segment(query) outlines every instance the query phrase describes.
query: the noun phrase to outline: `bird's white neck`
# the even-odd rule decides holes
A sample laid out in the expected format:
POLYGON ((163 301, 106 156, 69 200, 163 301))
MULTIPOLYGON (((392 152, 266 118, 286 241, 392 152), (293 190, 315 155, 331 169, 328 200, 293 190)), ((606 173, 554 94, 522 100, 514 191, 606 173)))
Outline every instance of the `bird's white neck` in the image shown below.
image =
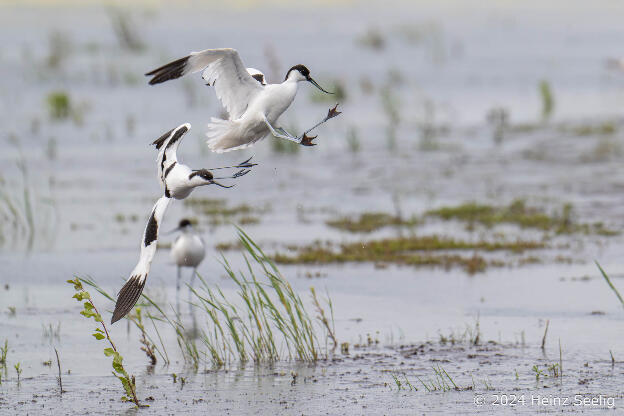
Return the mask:
POLYGON ((299 73, 295 71, 291 71, 291 72, 288 77, 281 83, 284 85, 290 85, 294 84, 295 88, 297 87, 299 82, 303 80, 299 77, 294 74, 299 74, 299 73))

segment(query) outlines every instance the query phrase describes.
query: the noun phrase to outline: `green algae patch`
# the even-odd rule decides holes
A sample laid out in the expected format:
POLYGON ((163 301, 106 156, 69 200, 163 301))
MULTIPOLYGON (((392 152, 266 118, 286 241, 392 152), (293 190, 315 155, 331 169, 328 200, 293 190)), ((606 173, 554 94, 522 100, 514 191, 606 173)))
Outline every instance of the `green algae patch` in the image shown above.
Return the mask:
POLYGON ((205 217, 210 225, 222 225, 231 222, 238 223, 244 225, 257 224, 261 221, 258 215, 268 212, 269 207, 255 207, 244 203, 236 205, 229 205, 226 199, 198 198, 188 198, 183 201, 185 206, 191 209, 197 215, 205 217))
POLYGON ((354 262, 371 262, 377 264, 395 264, 413 266, 461 267, 469 273, 483 272, 490 265, 498 266, 503 265, 500 261, 488 261, 476 252, 481 251, 489 252, 498 251, 522 252, 526 250, 540 249, 545 247, 543 242, 525 241, 520 240, 513 242, 494 242, 480 241, 472 242, 437 236, 397 238, 350 243, 345 243, 338 245, 316 242, 308 246, 290 247, 293 254, 276 253, 273 257, 274 261, 281 264, 324 264, 354 262), (455 251, 473 251, 468 256, 455 253, 455 251))
POLYGON ((354 233, 368 233, 390 226, 403 226, 410 227, 418 225, 421 222, 415 217, 408 219, 404 219, 394 215, 378 212, 372 212, 368 213, 364 213, 356 217, 341 217, 337 219, 327 221, 326 225, 333 228, 354 233))
POLYGON ((553 232, 557 234, 568 234, 577 233, 607 235, 617 235, 618 232, 607 228, 599 221, 591 224, 574 222, 573 208, 572 204, 566 204, 559 210, 549 215, 539 208, 528 206, 524 200, 519 199, 513 201, 510 205, 501 207, 471 202, 451 207, 444 207, 426 212, 425 216, 436 217, 446 220, 455 220, 467 222, 471 225, 480 224, 489 227, 504 223, 517 225, 522 228, 530 228, 553 232))

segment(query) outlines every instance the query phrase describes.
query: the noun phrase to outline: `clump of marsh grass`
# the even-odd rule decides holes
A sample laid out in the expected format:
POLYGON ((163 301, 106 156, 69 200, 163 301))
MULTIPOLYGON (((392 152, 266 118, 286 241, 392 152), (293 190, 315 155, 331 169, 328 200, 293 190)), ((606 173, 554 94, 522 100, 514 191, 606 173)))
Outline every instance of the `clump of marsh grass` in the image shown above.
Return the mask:
POLYGON ((417 376, 416 377, 423 386, 428 392, 440 391, 445 392, 453 390, 462 390, 454 381, 451 377, 441 365, 436 366, 432 366, 433 372, 433 377, 428 379, 424 380, 417 376))
POLYGON ((73 102, 70 96, 66 91, 59 90, 50 92, 45 98, 49 116, 52 121, 63 121, 71 118, 71 119, 77 126, 81 126, 83 123, 85 114, 89 108, 88 102, 81 102, 77 104, 73 102))
POLYGON ((474 325, 467 324, 466 322, 464 331, 462 332, 458 330, 453 330, 447 335, 440 333, 439 336, 439 340, 440 344, 444 345, 449 344, 453 345, 462 344, 466 343, 472 346, 479 346, 481 339, 481 333, 480 328, 479 317, 476 317, 474 325))
MULTIPOLYGON (((160 349, 143 325, 140 310, 126 316, 141 329, 142 337, 149 341, 150 349, 163 356, 161 349, 166 353, 156 322, 167 325, 175 332, 177 343, 185 363, 197 371, 201 362, 209 363, 214 367, 218 368, 232 362, 247 363, 274 362, 281 359, 291 359, 314 363, 323 356, 317 332, 321 327, 326 333, 326 340, 332 340, 332 354, 338 345, 334 323, 332 302, 328 294, 324 300, 318 298, 315 291, 311 290, 312 301, 317 313, 316 320, 308 313, 301 298, 269 258, 247 234, 238 228, 239 244, 244 251, 245 271, 236 272, 224 256, 222 263, 228 277, 238 288, 236 296, 228 296, 217 286, 210 285, 199 275, 201 285, 198 289, 188 286, 192 296, 190 304, 193 318, 193 329, 189 330, 173 306, 170 313, 143 292, 142 298, 151 309, 144 315, 151 319, 160 341, 160 349), (206 326, 196 327, 196 315, 205 317, 206 326), (325 302, 329 311, 323 307, 325 302)), ((79 279, 97 290, 110 300, 115 300, 90 280, 79 279)), ((155 354, 145 351, 145 342, 141 341, 145 352, 150 358, 155 354)))
POLYGON ((543 371, 543 370, 539 368, 539 365, 534 365, 532 368, 532 370, 535 376, 536 382, 537 383, 539 383, 540 378, 543 377, 548 377, 548 374, 543 371))
POLYGON ((201 339, 208 350, 213 365, 220 366, 234 358, 241 362, 277 361, 281 358, 279 345, 280 339, 284 343, 288 358, 311 362, 318 360, 320 356, 320 348, 313 321, 304 307, 301 297, 296 293, 274 264, 249 236, 239 229, 239 239, 246 252, 245 257, 247 276, 242 272, 237 274, 223 257, 223 266, 228 276, 237 286, 239 299, 243 306, 238 306, 223 293, 220 288, 211 288, 200 275, 202 286, 199 290, 191 289, 197 300, 197 304, 206 314, 213 329, 202 331, 201 339))
MULTIPOLYGON (((401 380, 398 374, 393 372, 392 371, 391 375, 395 384, 397 391, 418 391, 418 388, 417 388, 411 384, 411 383, 405 374, 406 373, 400 374, 403 376, 403 380, 401 380)), ((392 390, 392 386, 390 386, 391 391, 392 390)))
POLYGON ((55 91, 47 94, 46 100, 50 117, 53 120, 62 120, 67 118, 70 116, 72 108, 70 99, 69 95, 65 92, 61 91, 55 91))
POLYGON ((73 285, 76 292, 73 297, 79 302, 85 301, 83 304, 83 310, 79 313, 88 319, 93 318, 95 322, 100 324, 101 328, 97 327, 92 335, 98 340, 107 340, 110 346, 104 349, 105 356, 113 358, 112 365, 113 369, 113 373, 120 381, 125 391, 126 395, 122 396, 122 401, 131 401, 138 407, 147 407, 140 403, 136 394, 136 384, 135 377, 128 374, 123 365, 123 358, 117 349, 100 314, 91 299, 91 295, 84 288, 80 279, 76 278, 72 280, 67 280, 67 283, 73 285))
POLYGON ((14 366, 17 376, 17 384, 19 387, 20 383, 20 379, 22 372, 21 363, 19 362, 17 362, 14 366))
POLYGON ((0 367, 6 367, 7 362, 8 348, 8 339, 5 339, 4 346, 0 347, 0 367))
POLYGON ((25 240, 28 251, 33 248, 36 235, 40 234, 49 236, 53 234, 53 229, 56 224, 55 203, 50 188, 50 195, 45 197, 38 194, 29 179, 29 170, 25 160, 20 150, 20 156, 16 163, 21 178, 9 182, 0 176, 0 243, 6 242, 5 236, 11 230, 15 241, 25 240))

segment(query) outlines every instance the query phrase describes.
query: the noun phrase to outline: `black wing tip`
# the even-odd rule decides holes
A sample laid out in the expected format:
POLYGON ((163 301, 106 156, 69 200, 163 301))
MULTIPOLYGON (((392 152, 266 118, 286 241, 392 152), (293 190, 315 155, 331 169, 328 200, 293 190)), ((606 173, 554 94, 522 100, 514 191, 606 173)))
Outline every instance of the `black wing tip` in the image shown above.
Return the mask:
POLYGON ((166 140, 172 133, 175 129, 171 129, 165 133, 153 142, 154 143, 151 144, 156 146, 156 149, 160 149, 166 140))
POLYGON ((145 74, 145 76, 152 76, 148 83, 149 85, 153 85, 161 83, 172 79, 176 79, 184 75, 187 62, 190 57, 190 55, 169 63, 153 70, 145 74))
POLYGON ((179 126, 168 131, 162 135, 151 144, 155 146, 158 151, 170 136, 171 136, 174 131, 176 132, 176 137, 174 138, 174 142, 187 132, 190 128, 190 124, 186 123, 179 126))
POLYGON ((127 281, 119 292, 112 318, 111 319, 111 324, 113 324, 121 319, 129 312, 130 312, 138 300, 145 285, 146 276, 134 275, 127 281))

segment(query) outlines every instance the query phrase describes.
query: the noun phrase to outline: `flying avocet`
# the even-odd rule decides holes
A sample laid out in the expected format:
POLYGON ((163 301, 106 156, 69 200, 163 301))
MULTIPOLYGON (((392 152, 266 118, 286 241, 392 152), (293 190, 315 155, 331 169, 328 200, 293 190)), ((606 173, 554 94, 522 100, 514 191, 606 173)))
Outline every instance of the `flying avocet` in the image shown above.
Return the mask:
POLYGON ((207 185, 217 185, 228 189, 234 185, 226 186, 216 181, 220 179, 238 178, 248 173, 254 164, 250 162, 251 158, 237 165, 212 169, 239 169, 234 175, 216 178, 208 169, 193 170, 182 163, 178 163, 177 150, 184 135, 191 128, 190 124, 186 123, 166 133, 153 143, 159 151, 157 159, 159 179, 164 188, 164 195, 157 201, 152 210, 141 240, 141 251, 139 260, 126 282, 119 292, 111 323, 115 323, 128 313, 136 303, 141 294, 145 284, 156 249, 159 230, 167 208, 172 199, 183 199, 189 196, 196 187, 207 185))
POLYGON ((251 75, 244 65, 237 51, 233 49, 210 49, 196 52, 151 71, 145 75, 152 77, 148 84, 153 85, 203 70, 202 78, 210 85, 214 86, 216 94, 229 114, 229 120, 224 120, 212 117, 207 129, 208 145, 211 150, 218 153, 245 148, 264 138, 270 133, 275 137, 285 139, 306 146, 316 145, 311 141, 317 136, 309 137, 307 133, 340 113, 336 106, 328 111, 327 117, 299 136, 295 136, 275 124, 277 120, 288 108, 295 98, 299 81, 308 81, 325 93, 332 94, 324 89, 311 77, 308 68, 300 64, 289 69, 282 83, 264 85, 251 75))

